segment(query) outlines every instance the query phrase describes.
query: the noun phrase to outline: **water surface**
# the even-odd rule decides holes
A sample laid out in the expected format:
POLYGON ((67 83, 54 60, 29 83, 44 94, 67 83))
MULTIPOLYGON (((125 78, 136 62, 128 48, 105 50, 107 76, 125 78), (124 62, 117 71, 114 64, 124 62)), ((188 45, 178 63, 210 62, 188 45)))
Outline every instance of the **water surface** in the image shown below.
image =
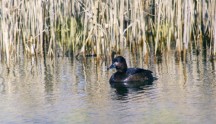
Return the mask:
POLYGON ((216 69, 215 71, 216 62, 212 62, 205 58, 201 55, 197 56, 192 54, 187 56, 187 62, 177 61, 172 52, 167 55, 163 56, 162 61, 156 62, 153 58, 148 61, 143 61, 143 56, 133 56, 127 52, 122 55, 126 57, 129 67, 139 67, 152 70, 154 74, 158 79, 151 85, 138 88, 134 88, 117 90, 115 88, 111 88, 108 81, 111 75, 116 70, 110 71, 105 70, 110 62, 108 61, 97 63, 95 58, 79 59, 79 60, 68 58, 57 58, 54 60, 46 59, 48 60, 23 59, 18 62, 8 71, 3 63, 0 67, 0 123, 11 123, 15 124, 36 123, 50 123, 54 124, 65 123, 84 123, 97 124, 101 123, 105 124, 134 123, 138 124, 149 123, 187 123, 191 124, 204 123, 216 123, 216 69))

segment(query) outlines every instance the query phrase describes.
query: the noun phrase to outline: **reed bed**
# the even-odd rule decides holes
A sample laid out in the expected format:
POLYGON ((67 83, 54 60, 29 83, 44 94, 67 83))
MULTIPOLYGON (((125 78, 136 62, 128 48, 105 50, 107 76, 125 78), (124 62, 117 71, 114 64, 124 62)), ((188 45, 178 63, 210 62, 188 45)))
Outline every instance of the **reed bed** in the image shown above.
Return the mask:
POLYGON ((122 48, 128 47, 133 50, 141 47, 143 56, 150 54, 160 55, 164 52, 174 48, 178 56, 185 56, 188 50, 194 49, 198 52, 204 49, 206 51, 210 53, 210 56, 214 58, 216 51, 216 0, 171 0, 123 0, 119 1, 113 0, 1 0, 0 3, 1 8, 0 11, 0 44, 1 60, 5 62, 10 66, 10 59, 18 59, 23 56, 52 57, 58 56, 89 55, 97 56, 98 58, 109 55, 113 50, 119 52, 122 48))

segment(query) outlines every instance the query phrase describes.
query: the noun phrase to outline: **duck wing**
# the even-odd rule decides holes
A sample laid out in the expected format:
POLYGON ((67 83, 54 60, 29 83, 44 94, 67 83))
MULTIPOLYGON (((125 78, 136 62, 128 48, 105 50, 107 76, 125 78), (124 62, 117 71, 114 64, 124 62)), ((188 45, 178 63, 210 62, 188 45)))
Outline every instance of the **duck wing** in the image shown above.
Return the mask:
POLYGON ((139 73, 150 74, 152 73, 152 71, 139 68, 128 68, 126 73, 128 74, 126 75, 131 75, 139 73))

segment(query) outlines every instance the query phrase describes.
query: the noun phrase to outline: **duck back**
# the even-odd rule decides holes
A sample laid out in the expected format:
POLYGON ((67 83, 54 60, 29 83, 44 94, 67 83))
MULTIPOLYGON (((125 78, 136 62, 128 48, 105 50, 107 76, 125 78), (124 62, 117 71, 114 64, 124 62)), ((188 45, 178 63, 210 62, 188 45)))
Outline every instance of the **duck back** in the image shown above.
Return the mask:
POLYGON ((152 71, 139 68, 128 68, 126 72, 126 73, 128 76, 125 81, 127 82, 128 81, 141 81, 141 82, 143 81, 147 81, 152 82, 153 80, 152 71))

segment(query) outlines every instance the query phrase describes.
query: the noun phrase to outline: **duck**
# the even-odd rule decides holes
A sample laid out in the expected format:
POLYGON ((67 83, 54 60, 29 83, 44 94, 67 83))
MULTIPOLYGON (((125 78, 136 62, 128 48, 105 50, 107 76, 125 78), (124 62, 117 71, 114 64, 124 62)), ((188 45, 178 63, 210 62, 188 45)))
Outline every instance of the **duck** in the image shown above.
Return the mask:
POLYGON ((148 84, 152 84, 152 83, 154 79, 153 74, 152 76, 152 71, 140 68, 128 68, 125 58, 121 56, 118 56, 112 59, 112 64, 106 69, 108 70, 116 68, 116 72, 111 76, 109 81, 112 87, 113 86, 122 86, 126 87, 135 86, 139 86, 148 84))

